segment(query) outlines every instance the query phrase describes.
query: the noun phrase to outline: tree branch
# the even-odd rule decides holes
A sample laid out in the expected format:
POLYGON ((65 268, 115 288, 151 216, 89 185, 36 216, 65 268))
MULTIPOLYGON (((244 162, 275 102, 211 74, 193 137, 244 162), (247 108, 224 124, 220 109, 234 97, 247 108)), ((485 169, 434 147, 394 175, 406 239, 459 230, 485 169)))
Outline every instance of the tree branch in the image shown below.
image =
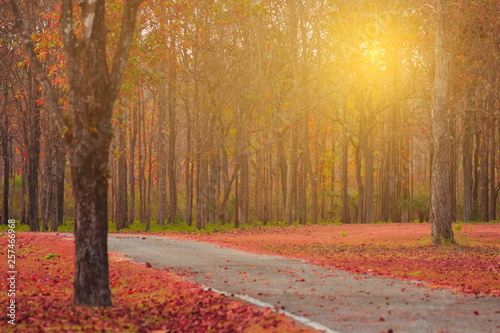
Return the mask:
POLYGON ((113 60, 110 82, 111 82, 110 96, 114 100, 118 93, 123 79, 123 75, 126 67, 128 54, 131 44, 136 25, 138 8, 144 0, 127 0, 125 5, 120 36, 117 48, 113 60))
POLYGON ((55 93, 52 85, 46 74, 41 62, 39 61, 29 34, 27 32, 18 7, 15 0, 9 0, 12 12, 14 16, 14 24, 20 36, 21 41, 25 53, 28 58, 30 65, 30 69, 37 78, 42 88, 43 96, 49 111, 55 121, 56 125, 61 133, 68 128, 68 125, 60 108, 59 109, 58 99, 55 93))

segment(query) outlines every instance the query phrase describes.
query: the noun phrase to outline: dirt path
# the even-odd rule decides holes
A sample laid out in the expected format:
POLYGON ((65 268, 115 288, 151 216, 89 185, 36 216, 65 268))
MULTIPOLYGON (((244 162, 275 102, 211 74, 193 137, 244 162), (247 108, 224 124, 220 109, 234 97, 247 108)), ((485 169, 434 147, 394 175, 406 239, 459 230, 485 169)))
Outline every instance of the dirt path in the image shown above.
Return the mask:
POLYGON ((308 326, 333 332, 407 332, 491 332, 500 331, 500 299, 491 297, 478 298, 454 294, 450 290, 433 289, 410 282, 355 275, 276 256, 261 255, 220 247, 216 245, 157 236, 131 235, 109 235, 109 251, 118 253, 137 262, 148 263, 159 269, 167 269, 183 275, 189 280, 221 292, 234 295, 261 306, 273 306, 308 326))

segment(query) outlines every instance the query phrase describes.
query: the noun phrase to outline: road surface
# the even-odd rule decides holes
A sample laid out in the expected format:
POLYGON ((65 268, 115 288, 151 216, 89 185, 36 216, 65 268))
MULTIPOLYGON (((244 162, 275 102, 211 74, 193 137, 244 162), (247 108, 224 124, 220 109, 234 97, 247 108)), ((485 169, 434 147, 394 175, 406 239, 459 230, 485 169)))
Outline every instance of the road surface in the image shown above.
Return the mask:
POLYGON ((283 312, 304 325, 328 332, 500 332, 500 298, 464 296, 448 290, 430 288, 411 281, 403 281, 353 274, 309 264, 300 260, 292 260, 277 256, 254 254, 204 243, 157 236, 110 234, 108 250, 139 263, 150 263, 154 268, 167 270, 184 275, 186 279, 217 291, 240 298, 260 306, 269 306, 283 312))

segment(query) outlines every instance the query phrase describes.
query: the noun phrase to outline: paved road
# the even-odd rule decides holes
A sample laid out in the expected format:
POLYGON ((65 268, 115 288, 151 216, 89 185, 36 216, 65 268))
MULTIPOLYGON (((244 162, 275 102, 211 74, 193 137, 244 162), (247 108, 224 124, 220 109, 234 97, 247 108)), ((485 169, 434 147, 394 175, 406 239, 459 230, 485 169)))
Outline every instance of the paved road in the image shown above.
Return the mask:
POLYGON ((362 275, 355 275, 277 256, 259 255, 221 247, 216 245, 157 236, 129 235, 109 235, 109 251, 119 253, 137 262, 149 262, 155 268, 168 270, 185 275, 186 279, 216 290, 242 298, 262 306, 269 305, 286 313, 306 325, 331 332, 405 332, 500 332, 500 298, 484 297, 479 298, 454 294, 450 290, 432 289, 411 282, 378 278, 362 275))

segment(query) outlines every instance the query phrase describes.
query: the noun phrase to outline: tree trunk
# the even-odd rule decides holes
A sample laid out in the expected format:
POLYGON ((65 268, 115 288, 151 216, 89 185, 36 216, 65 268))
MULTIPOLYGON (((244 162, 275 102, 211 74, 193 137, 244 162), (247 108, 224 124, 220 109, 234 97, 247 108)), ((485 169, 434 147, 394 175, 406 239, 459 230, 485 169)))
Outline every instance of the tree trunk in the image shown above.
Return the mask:
POLYGON ((128 179, 128 183, 130 190, 130 197, 128 213, 128 217, 127 226, 133 225, 135 218, 135 203, 136 199, 135 192, 135 153, 137 137, 138 125, 138 105, 131 108, 129 115, 129 124, 134 126, 129 126, 130 132, 130 139, 129 146, 130 150, 128 171, 129 171, 128 179))
MULTIPOLYGON (((176 125, 176 93, 175 88, 176 74, 173 61, 173 59, 170 65, 169 76, 168 101, 169 129, 169 141, 168 166, 169 196, 170 202, 169 223, 173 223, 177 215, 177 193, 176 170, 176 138, 177 134, 176 125)), ((171 38, 174 38, 173 31, 175 30, 172 30, 171 38)))
POLYGON ((365 190, 362 179, 361 172, 362 165, 361 162, 361 150, 358 145, 355 149, 355 153, 356 175, 356 182, 358 189, 357 221, 359 223, 365 223, 365 190))
POLYGON ((465 110, 465 114, 463 128, 464 133, 463 136, 463 175, 464 187, 463 191, 464 209, 463 222, 466 223, 470 222, 471 218, 471 205, 472 201, 471 197, 472 191, 472 160, 471 123, 472 119, 470 110, 465 110))
POLYGON ((490 192, 489 209, 490 207, 489 214, 489 221, 496 220, 496 179, 495 175, 496 161, 496 142, 495 138, 496 134, 495 127, 496 129, 496 118, 492 117, 489 122, 490 138, 490 169, 489 174, 490 192))
POLYGON ((118 127, 118 169, 117 192, 117 200, 116 227, 118 231, 126 227, 127 223, 128 212, 127 191, 127 162, 126 139, 126 130, 124 122, 124 116, 125 110, 122 109, 120 113, 120 123, 118 127))
POLYGON ((21 147, 19 150, 20 155, 21 167, 21 220, 21 224, 26 224, 27 220, 26 213, 26 176, 27 168, 25 158, 25 153, 26 153, 25 149, 21 147))
MULTIPOLYGON (((135 30, 136 18, 141 0, 130 0, 125 3, 120 36, 110 70, 108 66, 106 43, 105 0, 99 0, 85 2, 80 13, 82 22, 81 31, 78 37, 74 34, 73 5, 72 0, 63 0, 61 4, 61 31, 66 57, 66 72, 69 84, 69 97, 70 107, 66 116, 62 113, 53 87, 36 55, 29 33, 25 29, 22 15, 15 1, 10 2, 16 26, 26 53, 30 61, 30 66, 42 87, 47 107, 60 131, 68 144, 73 190, 75 201, 75 287, 74 303, 78 305, 103 306, 112 306, 108 275, 108 256, 107 252, 108 210, 109 149, 113 131, 111 120, 113 105, 121 86, 131 42, 135 30)), ((30 229, 39 229, 34 210, 29 217, 30 229)), ((30 161, 30 171, 36 170, 38 155, 30 161)), ((39 147, 29 147, 30 151, 39 153, 39 147)), ((36 189, 38 182, 31 182, 30 189, 36 189)), ((36 127, 31 127, 31 133, 39 127, 39 115, 36 127)), ((35 174, 30 172, 30 178, 35 174)))
POLYGON ((30 231, 39 231, 40 229, 38 218, 38 174, 39 170, 40 148, 41 127, 40 124, 40 108, 36 102, 37 97, 35 95, 39 96, 37 86, 29 74, 29 90, 28 95, 31 100, 29 104, 28 137, 27 151, 28 157, 28 222, 30 231))
POLYGON ((347 131, 346 127, 347 115, 347 103, 345 103, 344 108, 344 122, 342 140, 342 161, 341 170, 342 186, 341 193, 343 209, 342 218, 342 223, 350 223, 349 201, 350 201, 348 190, 348 144, 347 131))
MULTIPOLYGON (((2 219, 2 223, 6 225, 8 224, 9 216, 9 192, 10 184, 9 180, 11 165, 10 167, 9 146, 9 133, 10 135, 9 126, 9 117, 7 113, 7 109, 4 108, 2 132, 2 155, 4 164, 3 181, 4 179, 3 188, 3 202, 2 219)), ((4 94, 7 95, 7 92, 4 94)))
POLYGON ((362 146, 365 163, 365 190, 364 194, 365 206, 365 216, 364 223, 373 223, 374 201, 374 178, 373 174, 374 170, 373 152, 369 144, 369 142, 365 142, 362 146))
POLYGON ((437 9, 437 26, 435 38, 435 72, 434 89, 432 97, 432 110, 431 114, 432 130, 432 135, 434 143, 434 152, 432 162, 430 197, 430 218, 432 242, 436 245, 444 243, 454 243, 454 238, 452 228, 452 218, 450 192, 451 143, 447 117, 448 61, 446 37, 447 29, 446 25, 448 10, 447 0, 438 0, 437 9))
MULTIPOLYGON (((158 214, 156 223, 159 225, 165 225, 166 215, 166 203, 167 199, 166 188, 167 167, 166 154, 166 114, 167 110, 166 103, 166 98, 164 82, 160 81, 158 88, 158 98, 159 114, 158 118, 159 122, 158 134, 157 153, 158 158, 157 163, 158 201, 158 214)), ((160 66, 160 73, 165 73, 165 64, 162 62, 160 66)))
POLYGON ((481 182, 481 200, 482 218, 484 222, 489 220, 489 172, 489 148, 488 121, 485 119, 483 123, 483 139, 481 145, 481 182))
POLYGON ((286 215, 285 213, 286 223, 290 225, 295 221, 295 207, 297 191, 297 159, 296 155, 297 153, 295 135, 296 130, 294 125, 290 129, 290 169, 288 172, 287 186, 286 209, 286 215))

